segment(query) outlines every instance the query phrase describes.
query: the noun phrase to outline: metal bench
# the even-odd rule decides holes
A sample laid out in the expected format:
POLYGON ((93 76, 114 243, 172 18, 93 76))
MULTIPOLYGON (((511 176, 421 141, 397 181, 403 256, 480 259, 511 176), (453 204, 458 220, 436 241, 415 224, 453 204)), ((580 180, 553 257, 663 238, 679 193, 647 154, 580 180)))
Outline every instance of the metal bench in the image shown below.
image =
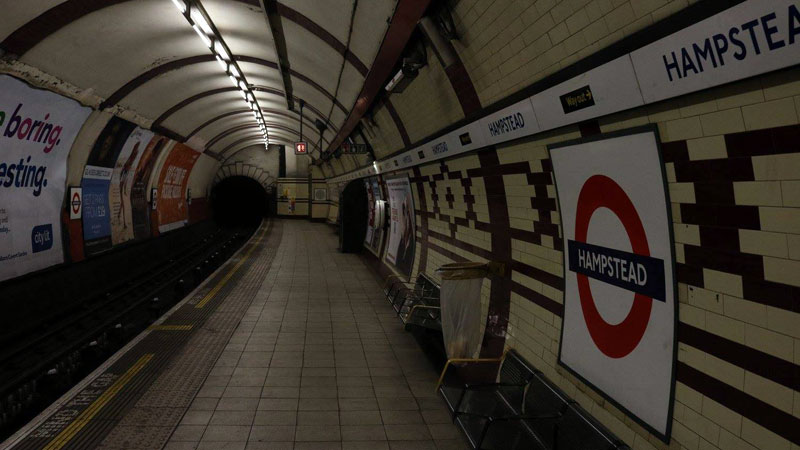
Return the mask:
POLYGON ((388 278, 384 286, 384 293, 398 315, 406 326, 414 325, 437 330, 441 330, 440 312, 439 285, 423 273, 416 277, 414 282, 405 282, 402 278, 393 275, 388 278))
POLYGON ((501 363, 496 383, 468 384, 458 386, 440 385, 438 391, 445 401, 452 415, 454 422, 464 433, 471 447, 475 449, 496 450, 530 449, 547 450, 630 450, 625 444, 595 420, 539 371, 532 367, 514 350, 510 350, 501 358, 493 359, 471 360, 478 363, 501 363))

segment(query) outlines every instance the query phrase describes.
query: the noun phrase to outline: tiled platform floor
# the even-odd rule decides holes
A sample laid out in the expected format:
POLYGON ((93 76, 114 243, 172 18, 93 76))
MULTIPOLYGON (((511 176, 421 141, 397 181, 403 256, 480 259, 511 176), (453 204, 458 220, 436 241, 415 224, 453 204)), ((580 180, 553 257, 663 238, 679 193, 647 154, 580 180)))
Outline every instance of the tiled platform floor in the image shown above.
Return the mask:
POLYGON ((301 221, 283 221, 281 242, 268 273, 238 328, 167 444, 166 449, 343 449, 462 449, 465 444, 457 429, 451 424, 442 402, 433 392, 437 374, 411 335, 404 331, 397 317, 382 295, 379 282, 359 256, 337 253, 337 237, 329 226, 301 221))

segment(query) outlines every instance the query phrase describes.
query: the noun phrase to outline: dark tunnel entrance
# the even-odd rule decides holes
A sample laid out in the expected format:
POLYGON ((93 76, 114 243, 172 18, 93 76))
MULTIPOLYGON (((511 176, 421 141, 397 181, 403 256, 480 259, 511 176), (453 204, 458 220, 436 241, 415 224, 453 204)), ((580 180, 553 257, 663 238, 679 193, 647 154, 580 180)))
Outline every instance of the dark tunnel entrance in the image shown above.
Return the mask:
POLYGON ((368 223, 368 200, 367 191, 364 182, 360 180, 352 181, 342 192, 340 201, 341 215, 340 246, 341 252, 350 253, 357 253, 361 251, 366 234, 368 223))
POLYGON ((236 176, 224 179, 211 190, 211 206, 214 220, 219 224, 225 226, 257 226, 263 218, 269 214, 269 197, 263 186, 252 178, 241 176, 236 176))

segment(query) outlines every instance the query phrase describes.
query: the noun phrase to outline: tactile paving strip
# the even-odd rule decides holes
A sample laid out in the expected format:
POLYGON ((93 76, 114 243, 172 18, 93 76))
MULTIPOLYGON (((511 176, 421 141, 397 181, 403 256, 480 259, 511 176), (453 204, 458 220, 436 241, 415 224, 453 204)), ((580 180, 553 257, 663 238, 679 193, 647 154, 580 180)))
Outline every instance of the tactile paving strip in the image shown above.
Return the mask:
POLYGON ((161 324, 168 327, 156 327, 85 388, 59 408, 46 420, 13 446, 14 450, 45 449, 49 450, 97 448, 104 449, 159 449, 163 447, 192 401, 242 319, 266 275, 281 239, 282 223, 269 221, 260 227, 238 255, 227 262, 219 272, 161 324), (216 290, 215 296, 207 297, 212 290, 216 290), (183 329, 182 325, 191 325, 191 329, 183 329))

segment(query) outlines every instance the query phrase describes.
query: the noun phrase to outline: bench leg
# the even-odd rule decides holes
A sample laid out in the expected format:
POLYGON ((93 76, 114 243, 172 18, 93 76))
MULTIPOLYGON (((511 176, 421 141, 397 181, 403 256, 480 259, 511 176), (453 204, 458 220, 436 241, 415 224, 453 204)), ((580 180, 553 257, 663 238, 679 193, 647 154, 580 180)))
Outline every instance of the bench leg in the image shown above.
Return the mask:
POLYGON ((442 383, 447 370, 451 363, 487 363, 491 362, 494 363, 501 362, 505 356, 505 352, 502 357, 498 358, 454 358, 448 359, 441 373, 436 386, 435 391, 437 393, 442 383))

